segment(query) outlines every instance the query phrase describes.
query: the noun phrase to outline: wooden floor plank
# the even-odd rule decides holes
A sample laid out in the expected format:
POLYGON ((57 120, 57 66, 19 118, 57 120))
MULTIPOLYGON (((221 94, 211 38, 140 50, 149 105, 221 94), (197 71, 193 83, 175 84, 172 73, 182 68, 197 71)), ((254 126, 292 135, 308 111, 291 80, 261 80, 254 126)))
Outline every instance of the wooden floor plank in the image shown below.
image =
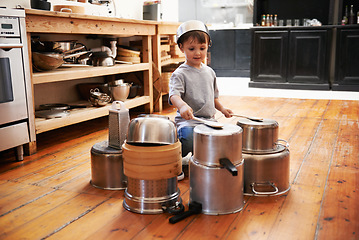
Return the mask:
POLYGON ((73 198, 79 194, 63 191, 54 191, 44 195, 44 196, 33 201, 24 206, 9 213, 4 218, 0 218, 0 222, 1 234, 5 236, 15 229, 45 214, 50 211, 54 208, 73 198))
POLYGON ((310 148, 308 154, 304 160, 297 178, 295 181, 296 184, 314 186, 324 189, 325 183, 329 169, 330 164, 332 159, 339 126, 339 121, 335 120, 323 120, 313 140, 313 143, 310 148))
POLYGON ((53 191, 53 189, 45 188, 37 186, 25 185, 26 184, 16 183, 12 183, 8 182, 7 184, 3 184, 1 188, 9 189, 16 187, 16 191, 10 190, 11 193, 6 195, 5 196, 0 198, 0 216, 15 209, 27 204, 31 202, 39 197, 49 193, 53 191))
POLYGON ((325 191, 318 228, 318 239, 329 239, 334 236, 338 239, 359 239, 359 179, 359 148, 357 147, 359 142, 359 123, 356 121, 352 121, 342 120, 340 124, 338 137, 335 149, 336 149, 331 166, 327 184, 325 191), (340 231, 337 229, 344 229, 347 231, 340 231))
POLYGON ((76 220, 83 215, 87 213, 106 200, 106 198, 91 195, 91 197, 86 194, 80 194, 62 204, 57 206, 50 211, 45 214, 41 215, 34 219, 20 226, 5 234, 1 239, 39 239, 44 238, 52 234, 59 229, 76 220))
POLYGON ((330 173, 320 216, 318 227, 318 239, 346 239, 350 240, 359 239, 359 168, 354 168, 341 166, 339 167, 333 167, 330 173))
POLYGON ((247 205, 243 212, 239 213, 238 216, 230 227, 224 239, 246 239, 250 240, 261 239, 267 239, 268 235, 271 230, 281 208, 283 204, 286 194, 285 196, 281 196, 263 197, 250 197, 247 205))
POLYGON ((285 240, 290 239, 301 239, 305 240, 310 239, 314 239, 321 201, 323 191, 317 187, 293 184, 279 212, 278 218, 275 221, 267 239, 285 240))

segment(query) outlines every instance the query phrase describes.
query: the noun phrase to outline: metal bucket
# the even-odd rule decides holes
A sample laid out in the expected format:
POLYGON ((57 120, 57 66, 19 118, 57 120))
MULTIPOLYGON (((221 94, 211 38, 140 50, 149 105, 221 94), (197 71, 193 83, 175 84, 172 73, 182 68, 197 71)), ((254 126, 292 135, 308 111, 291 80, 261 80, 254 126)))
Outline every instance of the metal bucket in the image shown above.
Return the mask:
POLYGON ((289 180, 290 168, 290 153, 288 148, 282 145, 278 145, 277 150, 271 153, 263 154, 247 153, 243 153, 244 163, 244 195, 261 196, 269 196, 280 195, 286 193, 290 188, 289 180))
POLYGON ((124 174, 123 170, 123 166, 122 151, 112 148, 108 146, 108 141, 104 141, 95 144, 91 149, 91 168, 92 178, 90 183, 95 187, 103 189, 112 190, 121 190, 126 188, 127 184, 127 178, 124 174))
POLYGON ((202 213, 210 215, 229 214, 241 211, 244 205, 243 194, 243 159, 239 164, 234 165, 238 172, 237 176, 233 176, 228 170, 223 167, 213 167, 205 166, 197 162, 197 159, 192 158, 189 165, 190 173, 190 202, 198 202, 202 204, 202 213))

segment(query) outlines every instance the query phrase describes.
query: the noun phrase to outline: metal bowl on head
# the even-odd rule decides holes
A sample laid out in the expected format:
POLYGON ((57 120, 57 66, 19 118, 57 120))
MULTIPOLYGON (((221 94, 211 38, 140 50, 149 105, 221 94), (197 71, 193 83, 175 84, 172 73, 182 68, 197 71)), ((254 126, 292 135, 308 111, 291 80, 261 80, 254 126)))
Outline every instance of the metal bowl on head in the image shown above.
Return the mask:
POLYGON ((182 36, 186 33, 192 31, 201 31, 207 34, 209 38, 209 42, 211 42, 211 41, 208 28, 207 27, 203 22, 196 20, 190 20, 181 24, 178 28, 176 34, 176 42, 179 43, 182 36))
POLYGON ((132 119, 129 125, 126 142, 129 144, 138 145, 164 145, 173 144, 177 142, 177 130, 174 122, 167 117, 153 114, 147 115, 140 115, 139 117, 132 119))

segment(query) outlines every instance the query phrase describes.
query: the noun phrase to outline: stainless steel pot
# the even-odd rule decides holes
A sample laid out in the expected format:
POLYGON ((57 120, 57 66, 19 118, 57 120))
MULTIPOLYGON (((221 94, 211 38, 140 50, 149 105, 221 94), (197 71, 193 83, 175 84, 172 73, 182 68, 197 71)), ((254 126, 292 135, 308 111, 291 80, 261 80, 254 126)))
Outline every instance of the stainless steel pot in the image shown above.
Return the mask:
POLYGON ((215 129, 202 124, 194 127, 194 158, 201 164, 208 166, 222 166, 220 159, 226 158, 230 160, 233 165, 239 164, 242 160, 242 131, 241 127, 231 124, 224 124, 223 129, 215 129))
POLYGON ((194 158, 192 158, 189 163, 190 175, 190 202, 197 202, 202 204, 202 213, 210 215, 228 214, 240 211, 244 207, 243 194, 243 158, 239 163, 234 166, 238 174, 234 176, 227 171, 224 167, 209 167, 201 164, 194 158))
POLYGON ((274 120, 269 119, 265 119, 261 122, 254 121, 247 119, 240 119, 237 123, 243 130, 243 152, 263 152, 261 153, 275 151, 277 147, 278 143, 278 123, 274 120))
POLYGON ((91 184, 98 188, 112 190, 121 190, 126 188, 127 184, 127 178, 124 174, 123 168, 123 164, 122 151, 109 147, 107 141, 103 141, 95 144, 91 149, 91 177, 92 175, 91 184))
POLYGON ((252 153, 243 153, 244 163, 244 194, 248 195, 259 196, 266 196, 279 195, 287 192, 290 188, 289 178, 290 170, 290 153, 288 148, 282 145, 278 145, 276 150, 269 153, 264 154, 252 153))
POLYGON ((167 117, 153 114, 147 115, 140 115, 139 117, 132 119, 130 123, 128 128, 127 139, 127 143, 132 144, 138 145, 155 144, 172 144, 177 142, 177 130, 174 122, 167 117))

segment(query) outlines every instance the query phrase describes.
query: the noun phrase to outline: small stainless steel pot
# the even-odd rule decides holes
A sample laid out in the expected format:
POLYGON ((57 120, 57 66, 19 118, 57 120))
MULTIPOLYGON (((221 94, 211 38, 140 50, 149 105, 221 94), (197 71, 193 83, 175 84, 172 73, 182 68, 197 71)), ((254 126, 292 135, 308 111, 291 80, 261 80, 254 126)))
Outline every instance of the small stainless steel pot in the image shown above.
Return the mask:
POLYGON ((243 151, 258 152, 268 152, 275 151, 277 147, 278 143, 278 123, 274 120, 269 119, 265 119, 264 118, 262 122, 258 122, 247 119, 240 119, 237 123, 243 130, 243 151))
POLYGON ((91 149, 91 184, 98 188, 112 190, 118 190, 125 189, 127 185, 127 178, 124 174, 123 169, 123 165, 122 150, 119 150, 109 147, 107 141, 103 141, 95 144, 91 149))

